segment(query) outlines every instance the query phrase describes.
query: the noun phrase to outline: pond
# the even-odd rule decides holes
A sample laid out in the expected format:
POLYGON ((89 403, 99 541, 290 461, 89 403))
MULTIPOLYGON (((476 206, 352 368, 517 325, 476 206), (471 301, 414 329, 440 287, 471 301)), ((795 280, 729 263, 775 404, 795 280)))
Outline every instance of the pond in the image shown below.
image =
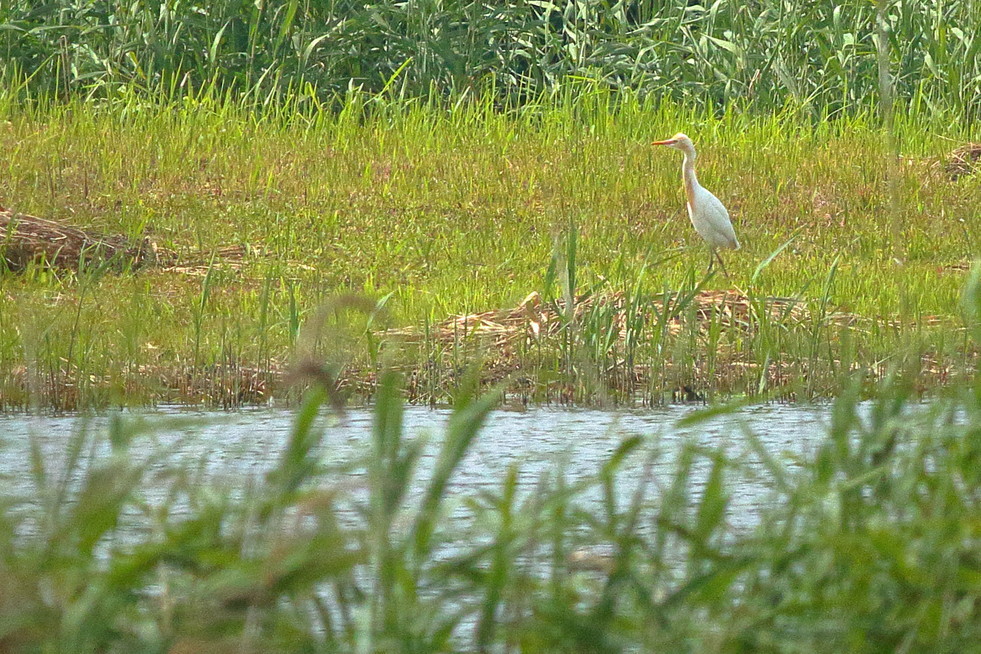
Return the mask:
MULTIPOLYGON (((660 453, 651 469, 653 492, 669 480, 678 452, 687 444, 723 448, 728 456, 753 465, 747 435, 752 432, 775 458, 792 466, 794 458, 810 450, 824 435, 829 405, 758 405, 711 417, 693 425, 678 427, 677 422, 697 409, 690 406, 671 406, 659 409, 610 411, 538 408, 522 411, 494 410, 451 482, 451 493, 463 497, 500 485, 509 466, 517 466, 519 491, 529 492, 544 473, 561 469, 569 480, 594 476, 626 436, 643 436, 640 452, 627 460, 616 490, 624 499, 631 496, 649 458, 645 453, 660 453)), ((268 409, 233 412, 198 412, 166 407, 155 411, 125 412, 88 417, 60 416, 0 415, 2 442, 0 472, 16 490, 28 495, 33 492, 30 471, 30 441, 35 438, 48 470, 58 473, 72 435, 85 430, 94 434, 105 434, 115 419, 142 426, 148 434, 135 440, 132 451, 144 457, 168 448, 167 462, 193 469, 200 465, 207 478, 237 484, 274 466, 289 436, 295 418, 294 411, 268 409)), ((327 465, 361 461, 371 448, 372 410, 355 408, 342 416, 326 415, 323 420, 324 435, 320 455, 327 465)), ((433 466, 451 411, 407 406, 403 417, 406 436, 426 439, 417 482, 408 496, 418 495, 433 466)), ((733 526, 750 526, 767 496, 765 478, 739 474, 729 487, 733 526)), ((691 472, 695 490, 708 474, 708 462, 703 459, 691 472)), ((357 480, 366 474, 363 466, 354 465, 336 473, 357 480)), ((109 455, 105 438, 95 446, 94 457, 109 455)))

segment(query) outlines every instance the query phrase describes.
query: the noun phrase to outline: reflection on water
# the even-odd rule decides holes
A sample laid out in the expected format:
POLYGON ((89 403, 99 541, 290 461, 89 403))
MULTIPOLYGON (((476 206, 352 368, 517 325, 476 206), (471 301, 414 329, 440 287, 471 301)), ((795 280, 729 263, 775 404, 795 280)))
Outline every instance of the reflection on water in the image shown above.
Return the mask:
MULTIPOLYGON (((644 436, 641 454, 630 458, 624 468, 619 489, 625 499, 632 493, 645 461, 644 451, 661 453, 652 470, 654 492, 671 474, 675 457, 685 443, 723 448, 729 457, 752 462, 745 434, 751 430, 778 460, 790 461, 783 453, 804 454, 821 436, 828 407, 771 405, 746 408, 732 414, 717 416, 691 427, 679 428, 674 423, 694 410, 690 407, 669 407, 652 411, 559 410, 540 408, 519 412, 501 410, 493 412, 453 480, 452 493, 470 496, 479 490, 499 486, 509 465, 519 467, 519 487, 528 492, 544 472, 561 467, 569 480, 593 476, 626 435, 644 436)), ((217 412, 197 413, 165 409, 153 412, 127 413, 96 417, 1 415, 0 421, 3 449, 0 453, 0 472, 16 490, 31 493, 30 436, 36 437, 48 469, 57 472, 64 461, 66 448, 72 434, 82 430, 103 434, 118 420, 146 424, 147 434, 136 439, 131 454, 148 457, 167 448, 166 465, 180 464, 192 470, 199 467, 209 479, 238 483, 273 466, 288 437, 294 412, 282 410, 255 410, 232 413, 217 412)), ((367 454, 371 445, 371 409, 349 410, 343 417, 325 416, 322 458, 327 465, 357 461, 367 454)), ((408 406, 404 415, 405 435, 428 439, 421 462, 421 479, 428 479, 450 411, 408 406)), ((734 525, 753 523, 754 508, 766 500, 764 481, 742 476, 730 486, 734 525)), ((697 488, 707 473, 707 463, 693 469, 693 483, 697 488)), ((356 465, 341 473, 356 482, 365 472, 356 465)), ((103 438, 95 455, 107 454, 109 449, 103 438)))

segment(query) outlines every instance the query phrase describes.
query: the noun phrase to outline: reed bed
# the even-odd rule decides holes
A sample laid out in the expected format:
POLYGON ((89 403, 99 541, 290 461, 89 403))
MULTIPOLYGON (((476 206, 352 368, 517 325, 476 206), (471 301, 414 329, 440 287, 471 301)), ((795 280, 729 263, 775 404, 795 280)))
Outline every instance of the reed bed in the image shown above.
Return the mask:
POLYGON ((166 2, 95 3, 91 2, 11 0, 0 7, 0 70, 30 75, 26 93, 114 97, 123 88, 180 98, 190 89, 247 92, 258 105, 277 101, 278 97, 311 88, 319 101, 334 103, 352 88, 403 98, 491 93, 499 104, 520 103, 548 91, 568 92, 582 85, 606 89, 626 89, 719 111, 739 97, 741 105, 768 113, 789 106, 808 106, 816 115, 863 112, 876 103, 880 89, 880 54, 885 51, 898 99, 914 107, 951 109, 968 122, 977 120, 981 97, 981 15, 974 0, 849 2, 783 0, 744 2, 637 1, 628 3, 524 0, 492 4, 470 1, 370 2, 294 0, 278 3, 217 0, 208 3, 166 2))
POLYGON ((505 373, 516 396, 529 401, 659 402, 688 386, 697 398, 724 394, 804 398, 831 395, 842 375, 859 366, 875 372, 898 360, 922 362, 924 390, 940 385, 975 362, 957 299, 978 245, 980 176, 963 145, 980 140, 973 123, 950 121, 943 112, 921 111, 896 116, 896 183, 888 183, 890 151, 872 114, 817 120, 805 107, 762 116, 733 107, 721 113, 598 90, 570 99, 551 94, 504 112, 491 94, 446 107, 441 101, 400 101, 352 92, 339 111, 311 110, 302 98, 257 110, 245 98, 208 92, 174 103, 124 91, 114 99, 20 102, 14 90, 0 98, 0 145, 9 153, 0 180, 0 203, 10 210, 141 243, 150 238, 171 262, 122 272, 101 266, 61 271, 38 263, 0 276, 0 405, 74 407, 177 401, 226 405, 298 398, 288 385, 304 333, 314 334, 311 352, 330 351, 341 390, 357 401, 373 396, 380 362, 399 363, 422 402, 450 401, 462 370, 477 361, 488 361, 488 383, 505 373), (687 222, 675 158, 646 143, 680 129, 691 133, 700 149, 699 178, 729 206, 744 248, 726 258, 731 278, 703 276, 705 252, 687 222), (438 327, 451 317, 514 308, 536 291, 563 328, 506 353, 461 333, 448 342, 438 327), (748 328, 732 329, 723 312, 699 314, 691 301, 705 291, 738 294, 751 308, 748 328), (373 310, 323 312, 318 309, 344 293, 370 299, 373 310), (579 296, 619 299, 591 304, 587 314, 568 310, 579 296), (773 310, 788 297, 808 318, 773 310), (412 328, 422 337, 409 342, 396 332, 412 328), (493 366, 506 354, 508 367, 493 366))

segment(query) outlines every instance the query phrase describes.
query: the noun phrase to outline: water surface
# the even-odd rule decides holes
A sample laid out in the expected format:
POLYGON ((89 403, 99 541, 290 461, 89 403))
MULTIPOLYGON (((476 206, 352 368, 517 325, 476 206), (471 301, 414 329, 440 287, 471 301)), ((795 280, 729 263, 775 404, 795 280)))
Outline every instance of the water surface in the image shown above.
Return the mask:
MULTIPOLYGON (((650 453, 660 453, 651 471, 653 493, 670 479, 676 455, 686 443, 723 448, 729 457, 751 462, 746 433, 753 432, 776 458, 793 467, 793 455, 804 454, 820 440, 829 409, 825 406, 761 405, 714 417, 692 426, 678 427, 676 423, 696 409, 689 406, 675 406, 652 410, 603 411, 538 408, 522 411, 497 410, 493 412, 452 481, 451 492, 460 496, 499 486, 509 466, 517 466, 519 489, 528 493, 544 473, 561 469, 570 481, 594 475, 626 436, 639 435, 644 443, 625 465, 616 490, 624 499, 631 496, 650 453)), ((138 456, 169 449, 166 463, 201 469, 208 480, 235 482, 260 474, 274 466, 292 430, 294 411, 269 409, 229 412, 192 412, 171 407, 149 412, 124 412, 93 417, 0 415, 3 449, 0 453, 0 473, 26 494, 32 492, 29 443, 35 438, 49 472, 59 470, 72 435, 84 430, 98 434, 108 433, 114 421, 145 425, 147 434, 133 440, 132 452, 138 456)), ((335 464, 363 460, 370 450, 373 416, 370 409, 354 409, 341 416, 325 415, 321 425, 325 434, 319 455, 326 464, 335 464)), ((433 466, 451 411, 407 406, 404 415, 405 435, 426 440, 419 477, 409 496, 418 495, 433 466)), ((765 480, 751 477, 734 478, 730 489, 734 524, 748 524, 767 497, 765 480)), ((364 466, 356 466, 335 474, 351 478, 354 488, 363 487, 364 466)), ((691 482, 696 489, 707 473, 709 463, 704 459, 693 469, 691 482)), ((92 457, 108 456, 109 448, 104 438, 95 448, 92 457)))

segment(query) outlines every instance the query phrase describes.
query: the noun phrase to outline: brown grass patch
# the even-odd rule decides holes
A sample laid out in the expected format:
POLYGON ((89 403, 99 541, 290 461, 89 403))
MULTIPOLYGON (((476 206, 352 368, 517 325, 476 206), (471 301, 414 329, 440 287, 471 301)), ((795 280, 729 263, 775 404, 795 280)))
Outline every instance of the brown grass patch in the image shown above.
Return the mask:
MULTIPOLYGON (((261 250, 249 245, 229 245, 204 253, 197 253, 185 256, 159 245, 148 236, 138 241, 116 234, 109 234, 64 223, 10 211, 0 207, 0 256, 9 270, 21 272, 33 263, 65 270, 77 270, 83 266, 109 265, 115 269, 156 266, 159 270, 189 276, 203 277, 211 267, 218 266, 225 269, 238 270, 250 259, 262 256, 261 250)), ((310 267, 293 264, 301 269, 310 267)))
POLYGON ((953 150, 944 166, 944 170, 949 176, 951 180, 956 180, 960 177, 966 175, 974 174, 981 165, 981 143, 968 143, 953 150))
MULTIPOLYGON (((531 292, 517 307, 449 317, 431 329, 430 336, 445 343, 473 336, 489 337, 496 345, 505 345, 522 338, 533 339, 556 335, 563 325, 564 301, 560 300, 553 304, 543 301, 538 292, 531 292)), ((753 312, 764 306, 770 319, 800 323, 812 319, 805 301, 794 298, 768 297, 756 308, 746 295, 734 290, 706 290, 698 293, 692 300, 694 315, 700 329, 707 329, 710 320, 717 319, 723 328, 745 330, 750 328, 753 312)), ((573 320, 580 321, 600 304, 605 305, 614 311, 620 338, 624 338, 628 316, 625 297, 621 292, 580 297, 575 302, 573 320)), ((676 302, 676 296, 666 297, 662 294, 655 296, 639 310, 654 316, 662 314, 665 301, 676 302)), ((424 334, 418 326, 387 330, 386 335, 418 340, 424 334)), ((691 312, 671 313, 668 329, 671 334, 679 334, 691 312)), ((839 324, 853 324, 861 320, 856 314, 836 313, 827 317, 839 324)))
POLYGON ((98 265, 109 263, 119 267, 130 265, 136 267, 157 262, 159 257, 166 256, 149 237, 135 243, 123 236, 107 234, 25 214, 21 214, 0 208, 0 257, 10 270, 22 270, 32 263, 44 263, 55 268, 76 270, 83 265, 98 265))

